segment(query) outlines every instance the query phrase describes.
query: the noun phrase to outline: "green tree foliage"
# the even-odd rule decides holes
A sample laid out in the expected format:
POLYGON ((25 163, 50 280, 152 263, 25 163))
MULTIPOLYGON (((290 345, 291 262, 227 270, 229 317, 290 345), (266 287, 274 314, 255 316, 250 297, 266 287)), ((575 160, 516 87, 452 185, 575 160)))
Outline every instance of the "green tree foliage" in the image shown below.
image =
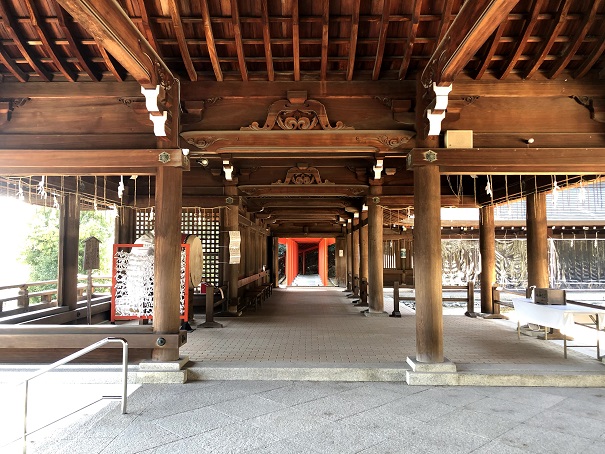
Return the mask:
MULTIPOLYGON (((40 208, 29 227, 30 232, 28 235, 21 259, 30 267, 30 281, 57 280, 58 272, 59 230, 59 210, 52 208, 40 208)), ((101 268, 98 272, 103 275, 109 275, 111 268, 109 248, 103 246, 113 241, 113 222, 105 213, 92 211, 81 211, 80 220, 79 249, 79 272, 84 273, 82 268, 84 251, 84 240, 92 236, 100 240, 100 264, 101 268)))

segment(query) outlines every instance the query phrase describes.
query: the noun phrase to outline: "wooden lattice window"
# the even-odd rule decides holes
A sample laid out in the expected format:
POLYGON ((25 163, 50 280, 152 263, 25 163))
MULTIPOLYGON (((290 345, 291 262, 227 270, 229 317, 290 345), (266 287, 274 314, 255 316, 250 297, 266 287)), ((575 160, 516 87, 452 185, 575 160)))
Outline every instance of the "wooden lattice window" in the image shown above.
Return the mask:
MULTIPOLYGON (((185 208, 182 210, 181 225, 181 232, 184 234, 192 234, 198 236, 201 240, 203 252, 203 274, 202 281, 218 286, 219 284, 219 241, 220 219, 220 208, 203 209, 199 208, 185 208)), ((136 237, 138 238, 145 233, 154 229, 154 221, 155 219, 153 211, 149 209, 137 210, 136 217, 136 237)))

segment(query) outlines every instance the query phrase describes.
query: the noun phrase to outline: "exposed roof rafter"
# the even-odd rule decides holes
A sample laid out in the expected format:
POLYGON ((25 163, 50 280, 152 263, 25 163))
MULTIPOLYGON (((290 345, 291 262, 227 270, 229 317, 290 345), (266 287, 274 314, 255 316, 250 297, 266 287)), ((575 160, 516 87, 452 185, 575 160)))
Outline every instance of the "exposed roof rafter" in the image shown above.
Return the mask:
POLYGON ((293 50, 294 80, 299 82, 300 78, 300 47, 299 24, 299 7, 298 0, 293 0, 292 5, 292 42, 293 50))
POLYGON ((265 57, 266 61, 267 69, 268 80, 273 81, 275 77, 273 63, 273 59, 271 45, 271 37, 270 33, 269 24, 268 5, 266 1, 261 1, 261 10, 263 33, 263 37, 265 57))
POLYGON ((175 0, 169 0, 168 5, 175 33, 178 43, 181 56, 189 77, 190 81, 197 81, 198 76, 190 55, 181 19, 179 6, 175 0))
POLYGON ((354 68, 358 34, 360 11, 360 4, 361 0, 355 0, 353 7, 354 9, 352 14, 351 25, 351 33, 349 45, 349 52, 347 69, 346 76, 346 80, 350 81, 353 77, 354 68))
POLYGON ((245 56, 242 38, 241 28, 238 5, 237 4, 237 0, 231 0, 231 6, 232 22, 234 33, 239 67, 243 81, 248 81, 248 73, 246 65, 245 56))
MULTIPOLYGON (((330 6, 329 2, 323 2, 322 19, 322 25, 321 58, 320 76, 321 80, 326 80, 327 76, 328 56, 329 23, 329 18, 330 6)), ((389 1, 391 0, 384 0, 389 1)))
POLYGON ((201 0, 201 5, 206 41, 207 46, 211 62, 217 81, 223 81, 223 74, 221 69, 215 44, 210 15, 207 0, 201 0))
POLYGON ((383 9, 381 18, 379 35, 375 62, 373 71, 372 76, 372 80, 378 80, 382 63, 386 41, 388 29, 390 13, 391 0, 384 0, 383 9))
POLYGON ((499 44, 505 28, 506 28, 507 20, 504 20, 497 29, 492 35, 491 39, 491 43, 479 68, 477 72, 474 77, 477 80, 481 79, 488 67, 491 61, 495 54, 499 44))
POLYGON ((422 0, 414 0, 414 7, 412 15, 412 19, 410 23, 410 29, 405 48, 404 53, 404 57, 400 68, 398 77, 400 80, 405 79, 411 58, 413 50, 414 43, 416 39, 419 24, 419 20, 421 11, 422 4, 422 0))

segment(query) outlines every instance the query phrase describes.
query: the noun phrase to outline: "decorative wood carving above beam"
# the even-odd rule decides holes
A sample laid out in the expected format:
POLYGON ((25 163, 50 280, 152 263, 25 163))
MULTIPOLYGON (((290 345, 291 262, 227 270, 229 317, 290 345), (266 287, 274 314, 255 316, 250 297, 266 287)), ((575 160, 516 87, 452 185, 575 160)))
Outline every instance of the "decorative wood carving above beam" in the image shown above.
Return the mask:
POLYGON ((240 128, 241 130, 268 131, 276 129, 289 130, 312 130, 317 129, 328 130, 355 129, 347 126, 341 121, 337 121, 334 126, 330 124, 325 107, 320 101, 307 99, 307 91, 287 91, 287 99, 280 100, 275 102, 270 106, 266 120, 263 126, 260 126, 258 122, 254 122, 249 126, 240 128))
POLYGON ((4 125, 11 120, 12 114, 15 108, 21 107, 29 101, 29 98, 15 98, 11 99, 0 99, 0 126, 4 125))
POLYGON ((591 119, 601 123, 605 123, 605 98, 596 98, 584 96, 571 96, 571 98, 588 109, 590 112, 591 119))
POLYGON ((322 182, 318 168, 310 167, 305 163, 298 163, 297 166, 289 169, 283 182, 280 180, 272 184, 279 185, 286 185, 290 184, 301 185, 310 185, 335 184, 326 180, 322 182))

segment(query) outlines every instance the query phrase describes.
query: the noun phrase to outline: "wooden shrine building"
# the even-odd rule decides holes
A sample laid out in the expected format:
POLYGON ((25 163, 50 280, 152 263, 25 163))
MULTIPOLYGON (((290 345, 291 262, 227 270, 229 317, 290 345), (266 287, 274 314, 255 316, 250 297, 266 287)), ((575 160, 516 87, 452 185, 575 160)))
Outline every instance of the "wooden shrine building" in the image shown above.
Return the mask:
MULTIPOLYGON (((397 278, 415 282, 417 361, 425 363, 443 363, 440 207, 481 207, 482 288, 490 289, 495 279, 493 204, 527 196, 529 283, 547 287, 545 191, 590 180, 605 172, 605 86, 605 2, 572 0, 419 0, 400 2, 387 0, 281 1, 217 0, 0 0, 0 173, 4 190, 13 194, 19 184, 44 185, 63 196, 61 202, 64 221, 60 304, 69 305, 75 291, 74 220, 84 201, 97 198, 120 213, 117 242, 134 242, 137 223, 154 213, 155 244, 154 333, 178 333, 178 256, 183 220, 208 212, 220 221, 220 235, 240 231, 242 261, 230 264, 225 247, 217 251, 216 285, 229 284, 229 311, 237 314, 238 282, 267 268, 275 275, 279 238, 335 238, 338 282, 352 289, 365 279, 370 313, 383 313, 383 237, 413 220, 414 229, 406 232, 407 270, 397 278)), ((153 358, 160 361, 179 359, 178 346, 155 347, 153 358)), ((493 311, 490 294, 482 297, 482 312, 493 311)))

